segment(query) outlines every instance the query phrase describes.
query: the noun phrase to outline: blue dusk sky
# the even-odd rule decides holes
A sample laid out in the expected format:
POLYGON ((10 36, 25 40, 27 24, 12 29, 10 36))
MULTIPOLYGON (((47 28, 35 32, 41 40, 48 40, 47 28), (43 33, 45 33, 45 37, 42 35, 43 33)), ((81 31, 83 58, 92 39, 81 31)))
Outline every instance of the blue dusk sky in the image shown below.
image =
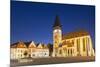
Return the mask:
POLYGON ((56 14, 57 15, 58 15, 60 19, 60 22, 62 26, 62 30, 63 34, 67 33, 72 32, 83 29, 89 32, 91 36, 93 41, 93 46, 95 43, 95 6, 84 5, 80 5, 64 4, 56 4, 44 3, 32 2, 16 1, 11 1, 11 43, 13 43, 17 42, 21 40, 22 41, 32 41, 32 40, 36 42, 34 43, 40 43, 40 42, 45 44, 50 43, 54 42, 53 41, 53 29, 52 27, 55 21, 56 14))

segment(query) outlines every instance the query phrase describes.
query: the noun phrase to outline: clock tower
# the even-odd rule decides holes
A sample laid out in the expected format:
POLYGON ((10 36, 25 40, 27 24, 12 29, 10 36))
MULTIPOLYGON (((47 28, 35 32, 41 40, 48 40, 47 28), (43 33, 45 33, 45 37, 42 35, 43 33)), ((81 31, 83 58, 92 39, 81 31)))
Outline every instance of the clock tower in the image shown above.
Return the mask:
POLYGON ((58 16, 56 16, 55 22, 53 26, 53 54, 54 58, 56 56, 58 56, 58 50, 59 46, 61 43, 62 37, 62 33, 60 21, 58 16))

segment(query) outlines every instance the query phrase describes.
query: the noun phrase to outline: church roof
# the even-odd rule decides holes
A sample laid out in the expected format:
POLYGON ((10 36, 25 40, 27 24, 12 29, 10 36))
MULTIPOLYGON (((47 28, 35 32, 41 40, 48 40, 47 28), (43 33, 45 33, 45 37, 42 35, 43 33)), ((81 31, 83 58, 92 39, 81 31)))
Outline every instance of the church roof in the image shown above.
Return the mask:
POLYGON ((68 39, 78 37, 89 35, 89 33, 87 31, 83 30, 78 30, 80 31, 71 32, 67 34, 64 34, 62 37, 63 41, 65 39, 68 39))
POLYGON ((53 26, 53 27, 57 27, 57 26, 61 27, 59 16, 56 16, 55 22, 53 26))

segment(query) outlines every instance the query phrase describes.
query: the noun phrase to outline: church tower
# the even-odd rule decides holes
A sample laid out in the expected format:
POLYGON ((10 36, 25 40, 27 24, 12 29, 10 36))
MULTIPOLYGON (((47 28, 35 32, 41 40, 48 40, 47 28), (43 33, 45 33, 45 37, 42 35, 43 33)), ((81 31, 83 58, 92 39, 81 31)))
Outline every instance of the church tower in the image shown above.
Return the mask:
POLYGON ((55 22, 53 26, 53 54, 54 58, 56 56, 58 56, 58 49, 61 43, 62 37, 62 33, 60 21, 58 16, 56 16, 55 22))

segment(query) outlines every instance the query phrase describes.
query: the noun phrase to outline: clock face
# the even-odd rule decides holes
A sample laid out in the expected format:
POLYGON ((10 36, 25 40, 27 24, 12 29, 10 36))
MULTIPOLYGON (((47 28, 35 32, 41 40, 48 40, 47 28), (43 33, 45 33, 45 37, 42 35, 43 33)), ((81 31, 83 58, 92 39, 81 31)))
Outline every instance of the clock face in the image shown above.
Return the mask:
POLYGON ((57 29, 55 30, 53 31, 55 32, 61 32, 61 30, 57 29))
POLYGON ((54 37, 56 40, 60 40, 59 39, 61 33, 61 30, 57 29, 55 30, 54 31, 54 37))
POLYGON ((57 29, 58 30, 54 30, 55 33, 61 33, 61 30, 57 29))

